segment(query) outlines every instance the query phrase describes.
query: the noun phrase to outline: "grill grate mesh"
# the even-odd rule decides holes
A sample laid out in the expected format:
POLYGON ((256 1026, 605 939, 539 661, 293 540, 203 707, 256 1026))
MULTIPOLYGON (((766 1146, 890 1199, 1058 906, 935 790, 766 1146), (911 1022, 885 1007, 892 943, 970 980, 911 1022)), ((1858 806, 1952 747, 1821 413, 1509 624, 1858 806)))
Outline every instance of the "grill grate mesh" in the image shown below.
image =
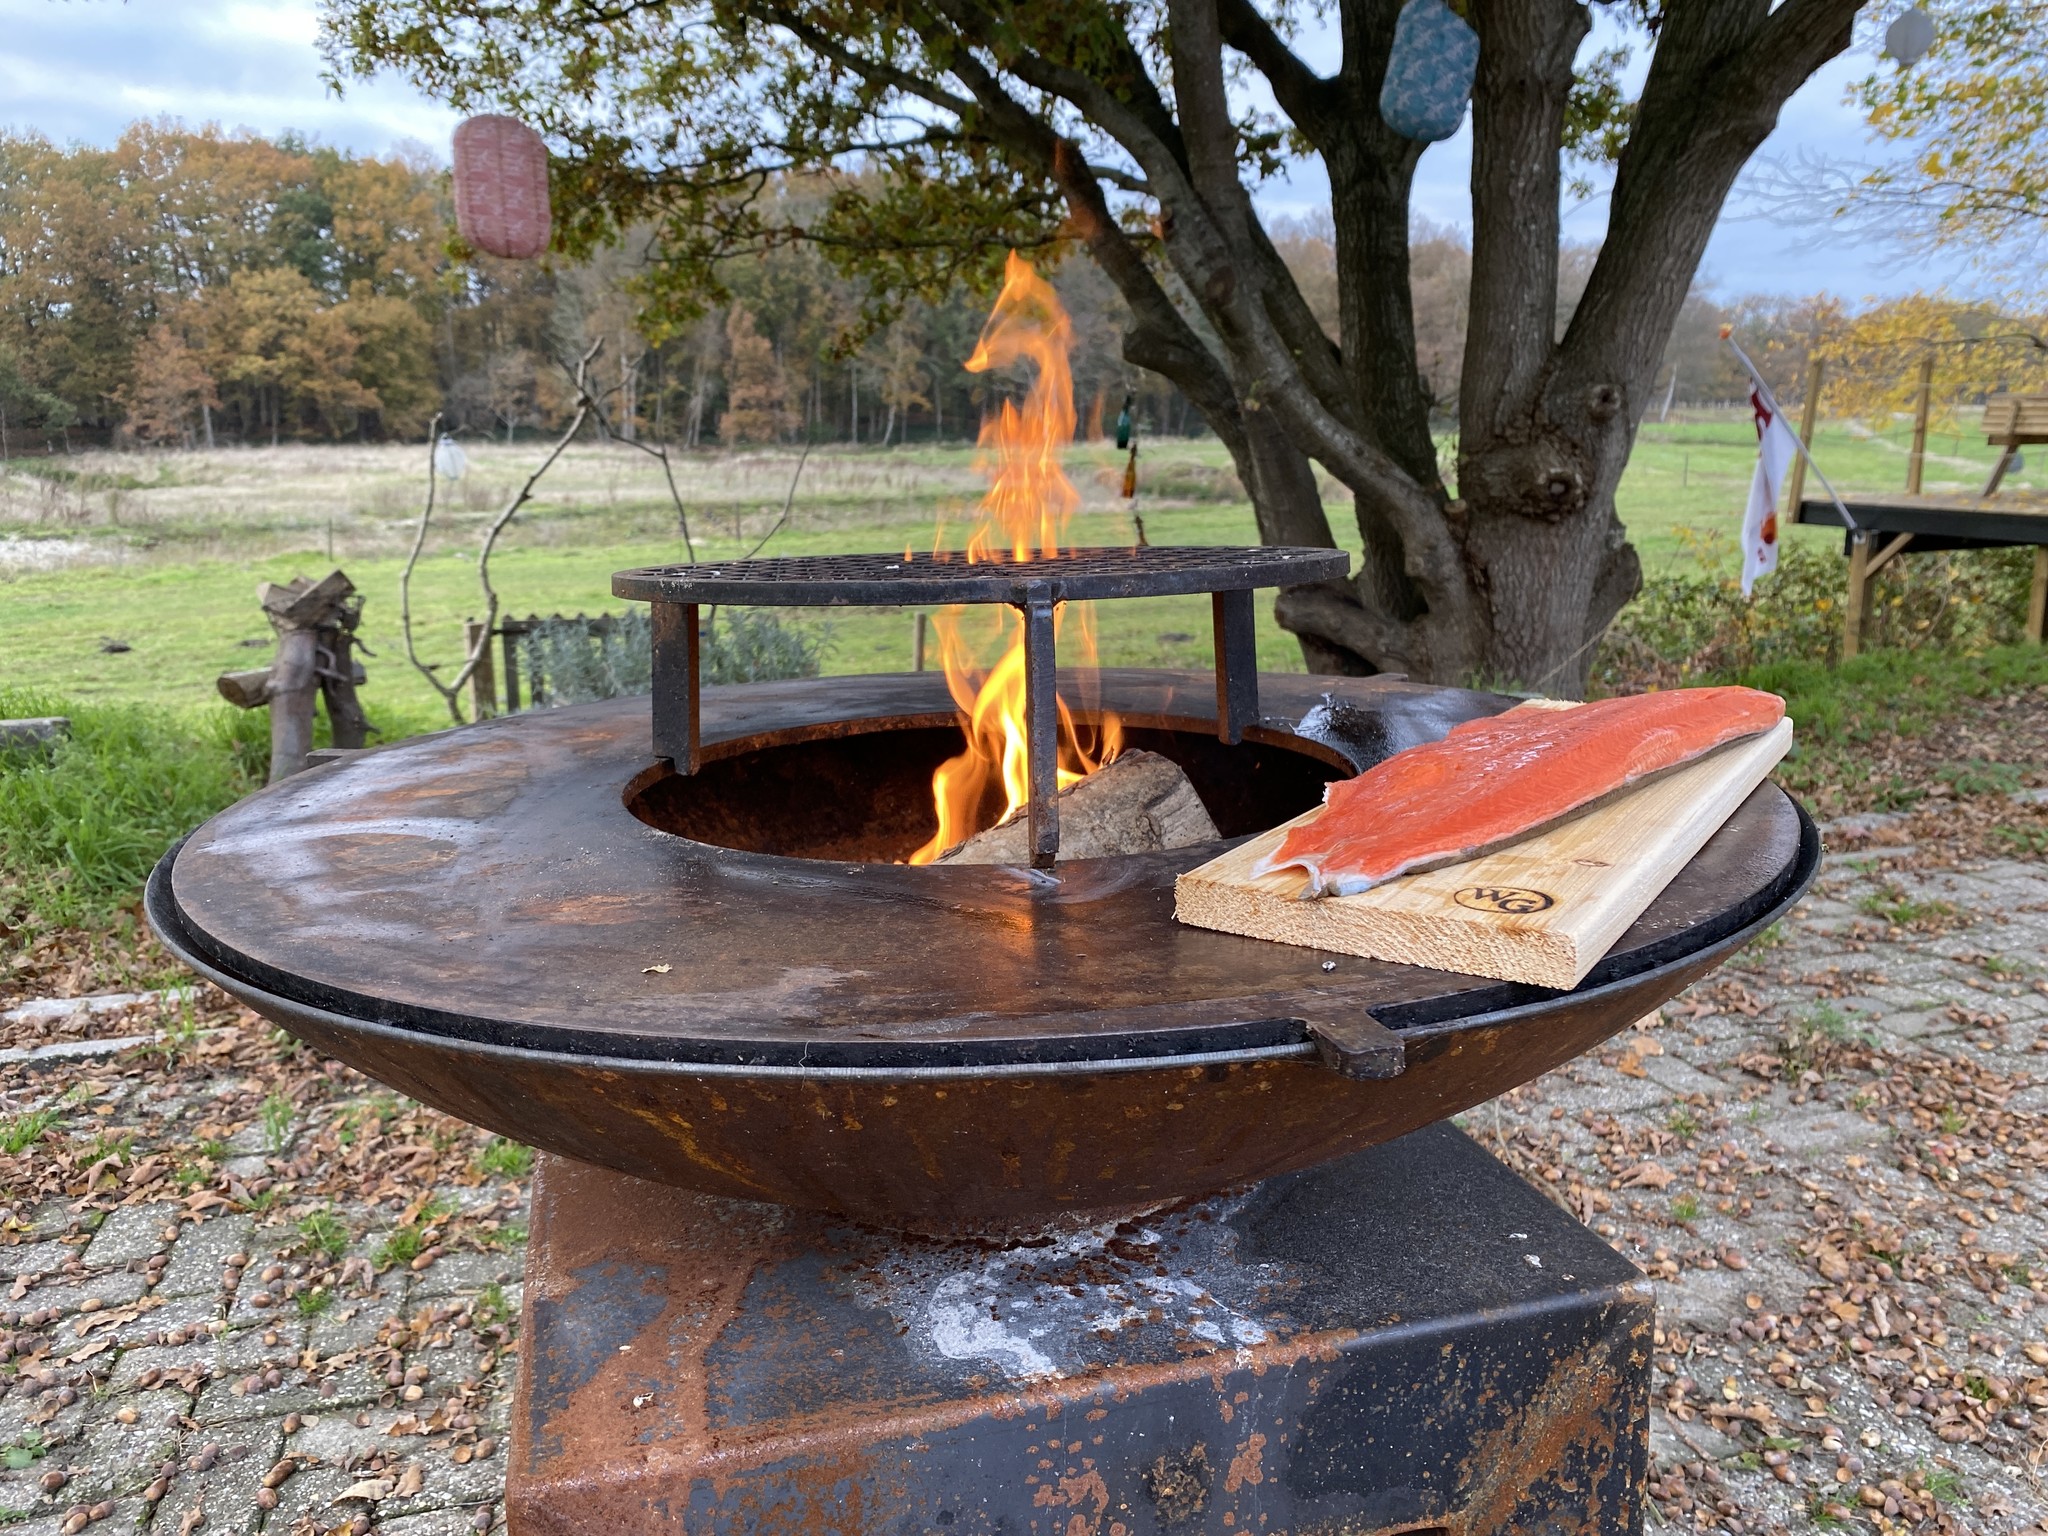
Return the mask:
POLYGON ((782 606, 854 606, 941 602, 1022 602, 1033 588, 1048 589, 1055 601, 1215 592, 1300 584, 1343 575, 1349 560, 1339 551, 1261 546, 1151 546, 1132 548, 1088 548, 1019 561, 1007 555, 969 562, 963 552, 813 555, 645 568, 617 573, 613 588, 615 595, 651 601, 743 603, 782 606))

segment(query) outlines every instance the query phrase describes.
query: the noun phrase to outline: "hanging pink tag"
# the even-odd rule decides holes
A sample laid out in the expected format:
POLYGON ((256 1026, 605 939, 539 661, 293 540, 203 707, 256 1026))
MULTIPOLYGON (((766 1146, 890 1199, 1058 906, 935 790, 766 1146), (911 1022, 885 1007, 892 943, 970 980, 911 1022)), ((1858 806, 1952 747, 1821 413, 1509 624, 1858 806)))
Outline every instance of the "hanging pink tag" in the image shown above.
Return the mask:
POLYGON ((470 246, 489 254, 508 259, 532 259, 544 253, 550 242, 551 222, 547 148, 539 133, 510 116, 491 114, 468 118, 456 128, 453 137, 455 211, 459 233, 470 246))

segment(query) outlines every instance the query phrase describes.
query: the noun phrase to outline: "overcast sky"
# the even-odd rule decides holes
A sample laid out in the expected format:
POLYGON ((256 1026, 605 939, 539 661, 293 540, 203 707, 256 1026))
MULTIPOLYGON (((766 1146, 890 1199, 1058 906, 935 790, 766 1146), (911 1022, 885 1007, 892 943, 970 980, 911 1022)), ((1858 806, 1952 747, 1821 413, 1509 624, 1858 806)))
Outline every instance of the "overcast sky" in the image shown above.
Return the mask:
MULTIPOLYGON (((106 144, 135 118, 164 115, 275 134, 290 128, 348 150, 380 154, 413 140, 445 159, 453 115, 391 78, 353 84, 338 100, 321 81, 313 0, 0 0, 0 122, 61 140, 106 144)), ((1722 295, 1829 290, 1852 299, 1945 285, 1970 287, 1960 273, 1822 228, 1789 229, 1768 220, 1742 217, 1739 196, 1713 237, 1702 270, 1702 280, 1722 295)), ((1845 100, 1848 84, 1871 67, 1871 54, 1860 50, 1831 65, 1794 96, 1764 154, 1793 165, 1804 155, 1854 162, 1873 158, 1859 117, 1845 100)), ((1415 211, 1441 223, 1468 225, 1469 120, 1458 136, 1426 152, 1416 186, 1415 211)), ((1318 171, 1269 190, 1263 201, 1274 211, 1312 206, 1327 195, 1318 171)), ((1570 215, 1567 234, 1597 240, 1605 221, 1598 201, 1570 215)))

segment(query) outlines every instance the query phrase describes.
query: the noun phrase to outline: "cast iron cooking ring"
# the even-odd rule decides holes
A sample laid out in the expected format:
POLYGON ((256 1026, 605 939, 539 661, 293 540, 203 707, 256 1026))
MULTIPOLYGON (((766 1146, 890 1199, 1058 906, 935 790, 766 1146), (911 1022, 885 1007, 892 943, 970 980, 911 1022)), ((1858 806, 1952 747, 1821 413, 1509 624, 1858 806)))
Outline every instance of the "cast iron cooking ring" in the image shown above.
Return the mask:
MULTIPOLYGON (((1823 846, 1812 818, 1794 802, 1800 820, 1799 854, 1771 895, 1733 911, 1743 917, 1713 934, 1688 933, 1698 944, 1655 946, 1639 953, 1654 956, 1649 964, 1627 968, 1599 967, 1570 994, 1540 987, 1504 986, 1498 991, 1513 998, 1485 1012, 1433 1019, 1427 1006, 1379 1010, 1375 1017, 1399 1032, 1409 1053, 1434 1051, 1446 1037, 1539 1021, 1563 998, 1590 1006, 1619 993, 1650 987, 1670 976, 1692 969, 1712 950, 1717 957, 1735 954, 1789 912, 1819 872, 1823 846)), ((419 1033, 415 1028, 331 1011, 264 990, 207 962, 171 897, 168 878, 182 839, 154 868, 145 887, 145 912, 156 934, 175 959, 267 1018, 361 1035, 402 1048, 419 1033)), ((814 1060, 801 1065, 632 1056, 611 1058, 634 1075, 877 1082, 976 1080, 1059 1071, 1059 1063, 1020 1061, 983 1063, 834 1065, 814 1060)), ((1091 1074, 1314 1058, 1318 1049, 1295 1020, 1282 1020, 1276 1032, 1290 1037, 1234 1048, 1086 1060, 1082 1065, 1091 1074)), ((531 1065, 589 1066, 590 1052, 542 1050, 447 1034, 436 1043, 453 1054, 531 1065)))
MULTIPOLYGON (((149 884, 149 916, 178 954, 273 1015, 298 1011, 493 1049, 744 1074, 943 1071, 1044 1073, 1114 1070, 1117 1063, 1262 1059, 1308 1051, 1304 1020, 1368 1010, 1415 1042, 1449 1027, 1539 1019, 1690 965, 1790 908, 1818 868, 1818 839, 1806 814, 1772 785, 1762 789, 1579 989, 1567 993, 1340 957, 1340 975, 1324 977, 1318 953, 1177 927, 1167 915, 1172 874, 1214 854, 1210 848, 1062 866, 1073 893, 1064 901, 1018 870, 865 868, 718 848, 638 827, 618 806, 618 785, 644 766, 644 701, 624 701, 512 718, 409 743, 294 779, 242 802, 165 856, 149 884), (983 966, 953 957, 959 976, 854 991, 778 1015, 721 1016, 718 995, 623 973, 706 945, 736 973, 773 974, 821 957, 845 965, 845 935, 824 933, 820 912, 866 940, 863 956, 879 966, 938 967, 975 922, 1023 924, 983 966), (488 845, 448 883, 377 869, 379 828, 431 822, 436 806, 508 841, 488 845), (407 913, 406 898, 467 893, 484 885, 497 906, 468 914, 483 931, 460 931, 464 912, 407 913), (1103 915, 1117 915, 1125 952, 1094 958, 1061 953, 1103 915), (1040 980, 1047 994, 961 1006, 981 990, 1040 980), (778 917, 788 922, 771 953, 733 938, 778 917), (700 925, 694 933, 645 921, 662 899, 700 925), (1164 972, 1129 950, 1146 933, 1172 953, 1164 972), (359 889, 339 889, 347 857, 372 864, 359 889), (495 764, 497 780, 476 768, 480 792, 450 764, 495 764), (469 822, 444 809, 479 794, 469 822), (549 863, 516 841, 529 831, 549 863), (507 977, 474 957, 498 953, 507 977)), ((1268 742, 1316 731, 1311 755, 1365 761, 1511 701, 1394 683, 1267 675, 1268 742)), ((706 741, 728 755, 769 734, 843 734, 939 718, 944 682, 929 674, 713 689, 707 696, 706 741)), ((1104 672, 1104 700, 1134 721, 1166 721, 1199 736, 1208 679, 1193 674, 1104 672)))

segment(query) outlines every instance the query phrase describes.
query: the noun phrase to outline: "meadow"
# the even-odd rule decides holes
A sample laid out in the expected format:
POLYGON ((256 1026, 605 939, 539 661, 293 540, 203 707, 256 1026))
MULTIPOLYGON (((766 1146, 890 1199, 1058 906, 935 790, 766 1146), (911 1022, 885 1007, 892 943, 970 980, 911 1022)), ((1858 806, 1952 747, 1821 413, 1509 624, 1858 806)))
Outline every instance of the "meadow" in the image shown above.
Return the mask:
MULTIPOLYGON (((9 462, 0 481, 0 682, 81 700, 196 705, 212 701, 217 672, 259 664, 271 641, 255 600, 256 583, 342 567, 366 596, 367 707, 390 733, 430 727, 447 716, 431 690, 403 659, 397 584, 424 487, 425 450, 417 447, 289 446, 180 453, 101 452, 9 462)), ((926 547, 970 517, 982 484, 970 445, 815 449, 790 492, 798 449, 677 454, 676 474, 697 555, 728 560, 766 540, 767 555, 926 547)), ((608 580, 615 569, 685 558, 678 517, 656 460, 627 446, 587 443, 565 453, 503 537, 491 569, 506 614, 615 611, 608 580)), ((1748 420, 1724 414, 1646 424, 1619 493, 1621 512, 1651 576, 1705 574, 1729 566, 1755 452, 1748 420)), ((484 611, 474 560, 481 530, 540 458, 540 444, 468 443, 469 473, 445 493, 414 581, 415 626, 423 658, 453 669, 463 621, 484 611)), ((1201 439, 1146 441, 1136 508, 1153 543, 1250 543, 1256 536, 1250 508, 1219 444, 1201 439)), ((1103 604, 1097 620, 1102 659, 1109 664, 1203 666, 1208 659, 1207 607, 1200 598, 1103 604)), ((803 619, 830 625, 823 666, 835 674, 899 669, 910 665, 912 616, 892 609, 803 619)), ((1082 443, 1067 460, 1084 500, 1072 533, 1077 542, 1129 543, 1132 505, 1118 495, 1123 457, 1108 443, 1082 443)), ((1836 423, 1820 433, 1815 454, 1842 491, 1902 486, 1905 436, 1836 423)), ((1991 461, 1978 433, 1940 433, 1930 445, 1928 489, 1974 489, 1991 461)), ((1298 671, 1299 649, 1261 612, 1261 665, 1298 671)), ((1326 486, 1339 542, 1355 541, 1347 497, 1326 486)), ((1840 536, 1820 529, 1789 529, 1788 543, 1833 551, 1840 536)))

